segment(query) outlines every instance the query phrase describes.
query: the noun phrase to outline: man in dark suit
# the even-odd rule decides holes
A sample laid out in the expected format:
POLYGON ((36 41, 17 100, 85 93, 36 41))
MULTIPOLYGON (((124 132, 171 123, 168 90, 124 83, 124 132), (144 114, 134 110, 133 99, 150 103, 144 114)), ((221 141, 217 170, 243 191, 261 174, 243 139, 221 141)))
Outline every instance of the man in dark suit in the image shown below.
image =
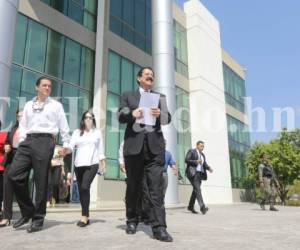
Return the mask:
POLYGON ((208 211, 208 207, 205 206, 203 199, 201 190, 201 186, 202 180, 207 180, 207 171, 212 173, 213 169, 207 164, 205 156, 203 153, 204 145, 204 141, 198 141, 195 149, 190 149, 187 153, 185 160, 187 166, 186 171, 186 175, 193 187, 193 191, 191 195, 189 203, 188 210, 195 214, 198 213, 194 208, 196 198, 200 207, 200 211, 204 214, 208 211))
POLYGON ((147 214, 151 224, 154 238, 163 241, 169 242, 173 240, 166 230, 166 225, 163 189, 163 167, 165 160, 164 156, 165 150, 165 144, 161 126, 170 123, 171 117, 168 111, 165 96, 161 94, 158 107, 154 107, 150 109, 151 115, 157 118, 154 126, 137 123, 135 119, 143 118, 144 114, 144 109, 139 107, 139 101, 143 92, 159 93, 152 91, 154 79, 154 71, 149 67, 145 67, 138 72, 137 79, 139 86, 137 91, 126 92, 122 94, 121 103, 119 110, 119 122, 128 124, 124 136, 124 148, 123 150, 125 162, 127 178, 126 199, 126 209, 127 225, 126 232, 129 234, 135 234, 138 221, 139 200, 142 196, 143 204, 143 209, 147 214))

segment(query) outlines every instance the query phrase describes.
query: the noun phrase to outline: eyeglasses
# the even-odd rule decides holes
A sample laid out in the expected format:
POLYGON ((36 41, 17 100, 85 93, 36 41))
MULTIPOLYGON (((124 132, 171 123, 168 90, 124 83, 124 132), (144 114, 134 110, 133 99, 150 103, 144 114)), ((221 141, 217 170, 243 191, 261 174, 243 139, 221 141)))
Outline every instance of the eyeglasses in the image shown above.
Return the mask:
POLYGON ((85 116, 84 118, 85 120, 90 119, 88 120, 93 120, 93 117, 91 116, 85 116))

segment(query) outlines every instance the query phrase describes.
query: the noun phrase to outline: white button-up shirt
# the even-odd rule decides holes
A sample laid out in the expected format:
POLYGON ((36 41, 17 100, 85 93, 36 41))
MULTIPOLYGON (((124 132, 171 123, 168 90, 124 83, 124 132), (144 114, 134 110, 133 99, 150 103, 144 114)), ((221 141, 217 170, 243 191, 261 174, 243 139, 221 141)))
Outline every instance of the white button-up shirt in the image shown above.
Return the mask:
POLYGON ((148 93, 152 92, 150 90, 146 90, 141 87, 139 87, 139 91, 142 96, 142 93, 147 92, 148 93))
POLYGON ((83 135, 80 135, 80 130, 78 129, 73 132, 71 140, 68 146, 73 152, 75 148, 76 149, 74 165, 77 167, 88 166, 99 164, 100 160, 106 159, 105 158, 103 144, 102 134, 100 130, 98 129, 93 129, 88 132, 84 131, 83 135))
POLYGON ((23 114, 19 127, 20 131, 20 142, 24 141, 27 134, 40 133, 47 133, 51 134, 56 135, 60 132, 64 146, 67 146, 70 140, 69 130, 69 126, 66 118, 62 104, 55 100, 49 97, 47 97, 44 102, 43 107, 40 111, 36 111, 33 109, 33 105, 36 98, 32 100, 27 102, 24 107, 23 114))
POLYGON ((118 158, 119 162, 120 166, 121 164, 125 164, 124 157, 123 148, 124 150, 124 141, 122 141, 119 148, 119 160, 118 158))
POLYGON ((196 150, 198 155, 198 159, 202 161, 202 164, 198 164, 197 167, 196 171, 199 172, 204 172, 203 166, 204 162, 204 159, 201 153, 197 150, 196 150))

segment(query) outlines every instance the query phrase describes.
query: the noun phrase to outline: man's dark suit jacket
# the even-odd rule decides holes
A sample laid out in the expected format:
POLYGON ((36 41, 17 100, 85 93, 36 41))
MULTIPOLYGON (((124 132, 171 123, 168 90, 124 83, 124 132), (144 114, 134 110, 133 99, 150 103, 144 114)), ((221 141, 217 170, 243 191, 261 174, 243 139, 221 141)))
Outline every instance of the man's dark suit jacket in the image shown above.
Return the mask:
MULTIPOLYGON (((186 171, 186 176, 190 179, 191 179, 195 176, 196 172, 197 164, 198 166, 197 160, 199 160, 197 149, 190 149, 187 153, 186 155, 185 162, 187 164, 186 171)), ((200 172, 201 179, 203 180, 207 180, 207 170, 211 169, 210 168, 206 161, 205 155, 202 152, 201 154, 204 160, 203 164, 203 168, 204 172, 200 172)))
MULTIPOLYGON (((12 149, 12 147, 13 147, 12 143, 13 145, 13 137, 18 127, 18 126, 16 123, 11 129, 7 136, 5 143, 5 145, 10 145, 12 149)), ((6 156, 4 164, 6 167, 6 165, 11 163, 12 162, 13 152, 12 150, 10 152, 6 154, 6 156)))
POLYGON ((163 134, 161 129, 161 125, 165 125, 171 122, 171 116, 168 110, 165 96, 159 93, 152 91, 150 92, 160 94, 159 107, 161 111, 161 115, 156 120, 155 126, 148 126, 141 124, 135 123, 135 119, 132 115, 132 111, 138 108, 141 95, 140 94, 139 90, 122 93, 121 102, 119 110, 119 123, 126 123, 127 125, 124 137, 124 156, 135 155, 139 154, 142 150, 144 140, 146 135, 148 142, 149 148, 151 153, 157 155, 165 152, 165 144, 163 134), (152 130, 149 132, 146 131, 146 128, 152 130))

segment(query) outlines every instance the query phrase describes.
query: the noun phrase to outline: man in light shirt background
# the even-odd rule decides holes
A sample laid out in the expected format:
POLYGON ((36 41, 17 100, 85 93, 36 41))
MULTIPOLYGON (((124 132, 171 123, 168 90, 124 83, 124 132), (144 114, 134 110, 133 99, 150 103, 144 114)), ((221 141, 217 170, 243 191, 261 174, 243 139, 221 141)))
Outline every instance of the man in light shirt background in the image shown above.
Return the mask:
POLYGON ((208 207, 205 206, 202 195, 201 188, 202 181, 207 180, 207 172, 208 170, 211 174, 214 170, 207 164, 205 156, 203 152, 204 148, 204 141, 198 141, 195 149, 190 149, 187 153, 185 160, 187 166, 186 171, 186 175, 193 187, 193 189, 188 206, 188 210, 195 214, 199 213, 194 209, 194 205, 197 198, 201 213, 204 214, 208 211, 208 207))
MULTIPOLYGON (((163 175, 164 183, 163 194, 165 198, 166 191, 168 186, 168 168, 169 166, 172 170, 173 174, 177 176, 178 175, 178 171, 177 169, 175 160, 174 160, 172 155, 170 151, 166 150, 165 151, 165 163, 163 167, 163 175)), ((165 139, 165 144, 167 144, 166 140, 165 139)))
POLYGON ((55 146, 55 136, 60 132, 62 139, 64 148, 66 148, 70 139, 69 128, 62 104, 56 101, 50 97, 52 86, 51 80, 46 77, 40 77, 36 82, 36 86, 37 96, 25 104, 23 112, 23 116, 20 122, 20 143, 17 151, 9 170, 8 175, 12 183, 18 204, 20 208, 22 217, 12 227, 18 228, 27 223, 32 219, 31 225, 27 230, 29 233, 38 231, 42 229, 46 212, 48 178, 48 174, 55 146), (31 200, 26 180, 32 167, 34 174, 34 182, 36 189, 35 205, 31 200))

